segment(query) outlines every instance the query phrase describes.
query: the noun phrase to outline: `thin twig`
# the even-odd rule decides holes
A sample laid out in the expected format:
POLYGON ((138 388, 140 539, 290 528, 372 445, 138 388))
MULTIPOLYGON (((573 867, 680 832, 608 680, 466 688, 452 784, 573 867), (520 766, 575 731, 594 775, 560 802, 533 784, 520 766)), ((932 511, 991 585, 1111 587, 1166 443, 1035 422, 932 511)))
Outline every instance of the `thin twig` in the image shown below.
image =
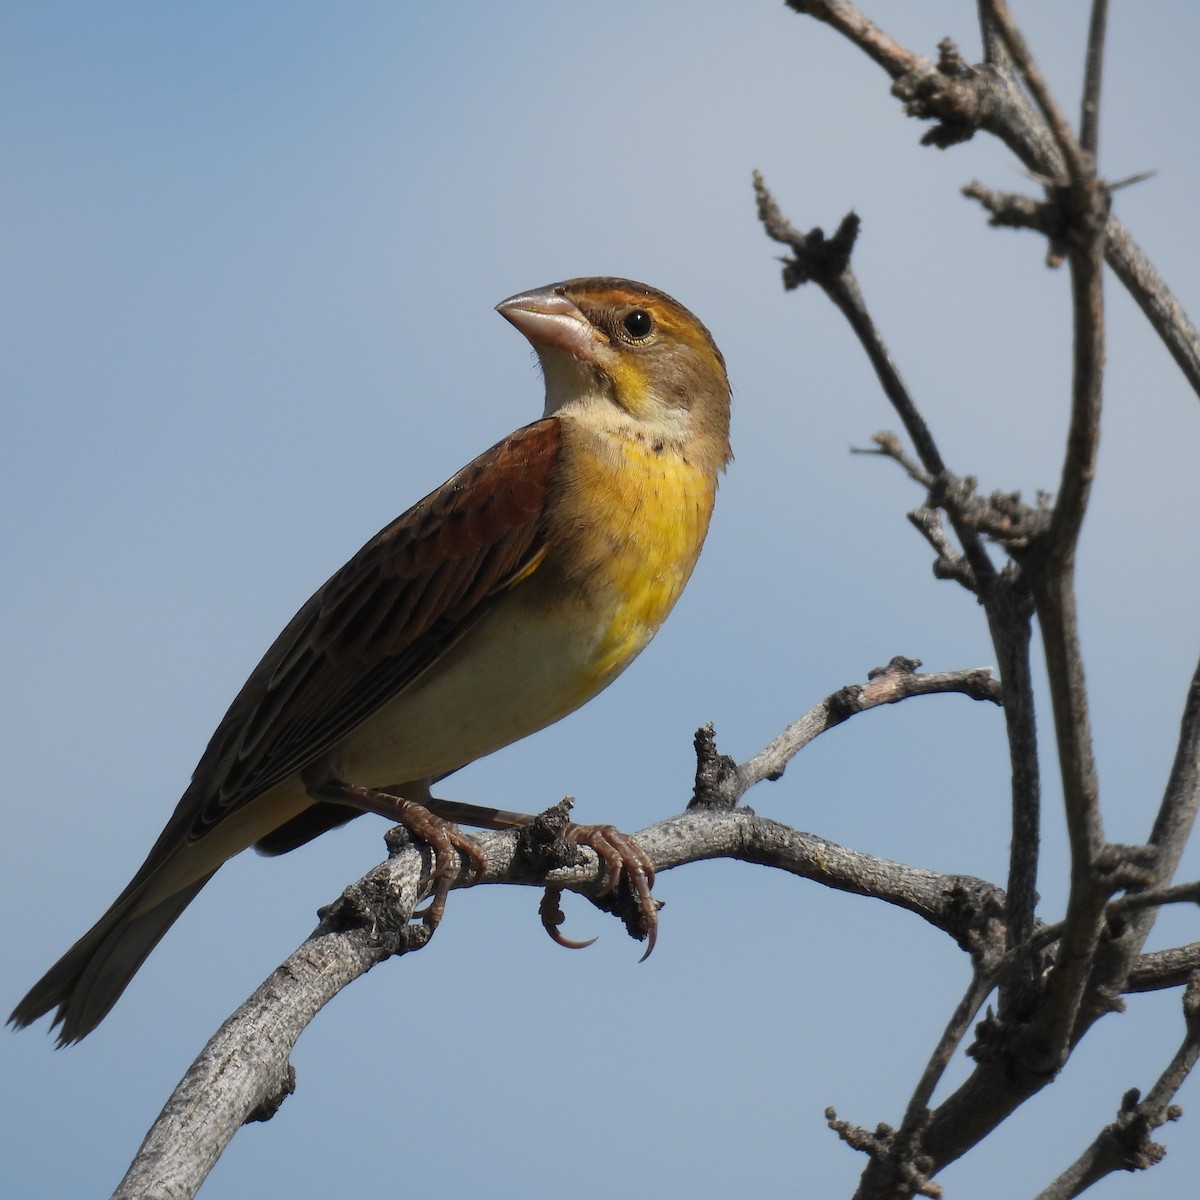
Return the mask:
MULTIPOLYGON (((1008 567, 999 573, 988 592, 986 610, 998 659, 998 666, 1004 685, 1004 711, 1009 752, 1012 832, 1007 879, 1008 905, 1006 916, 1008 945, 1018 945, 1034 935, 1038 897, 1037 882, 1040 847, 1041 784, 1031 656, 1033 606, 1026 581, 1015 568, 1008 567)), ((1001 990, 1001 1010, 1006 1010, 1021 988, 1032 980, 1033 966, 1025 959, 1021 971, 1001 990)))
POLYGON ((1033 1066, 1051 1074, 1066 1056, 1091 973, 1108 891, 1097 866, 1104 839, 1074 590, 1075 549, 1087 506, 1098 452, 1104 353, 1102 278, 1106 198, 1095 176, 1094 159, 1077 141, 1003 0, 987 0, 988 16, 1003 39, 1016 67, 1043 115, 1067 168, 1067 186, 1059 190, 1066 210, 1073 304, 1073 372, 1071 417, 1059 488, 1048 535, 1024 564, 1028 570, 1043 637, 1072 860, 1066 927, 1040 1016, 1044 1037, 1033 1066))
POLYGON ((1167 1122, 1178 1118, 1182 1111, 1171 1102, 1200 1057, 1200 975, 1193 975, 1185 992, 1183 1003, 1186 1031, 1181 1044, 1167 1067, 1143 1099, 1135 1088, 1125 1094, 1116 1120, 1104 1128, 1078 1159, 1038 1196, 1036 1200, 1072 1200, 1105 1176, 1114 1172, 1144 1170, 1161 1161, 1166 1149, 1153 1141, 1150 1134, 1167 1122))
POLYGON ((816 737, 855 715, 881 705, 895 703, 913 696, 950 693, 960 693, 977 700, 1001 702, 1001 688, 988 667, 940 673, 918 674, 919 661, 897 657, 888 666, 871 672, 866 683, 848 685, 831 694, 791 724, 768 745, 729 773, 718 797, 698 797, 700 805, 734 805, 748 789, 761 781, 781 778, 790 760, 816 737))
POLYGON ((933 488, 936 482, 934 476, 907 453, 898 437, 890 431, 880 431, 873 435, 871 440, 875 443, 875 449, 852 448, 852 453, 865 455, 876 454, 891 458, 903 468, 910 479, 920 484, 928 490, 933 488))
POLYGON ((995 985, 996 972, 983 970, 976 966, 969 986, 953 1013, 910 1098, 901 1126, 901 1134, 910 1135, 928 1118, 929 1105, 934 1092, 953 1056, 995 985))
MULTIPOLYGON (((1148 909, 1156 910, 1168 904, 1200 903, 1200 880, 1184 884, 1131 893, 1109 901, 1103 912, 1108 922, 1148 909)), ((1159 969, 1155 964, 1160 964, 1177 976, 1169 982, 1159 980, 1158 987, 1177 986, 1183 983, 1200 964, 1196 960, 1200 953, 1200 942, 1144 956, 1139 962, 1144 971, 1159 969), (1171 965, 1167 968, 1167 956, 1171 956, 1171 965)), ((997 979, 1001 978, 1019 958, 1030 957, 1052 945, 1061 937, 1066 927, 1065 920, 1053 924, 1041 926, 1027 942, 1015 946, 996 967, 997 979)))
POLYGON ((894 78, 899 78, 916 67, 920 60, 868 18, 853 4, 841 0, 787 0, 788 7, 799 14, 808 15, 830 26, 852 41, 894 78))
MULTIPOLYGON (((926 58, 915 54, 875 27, 848 2, 808 3, 796 0, 788 5, 830 26, 879 63, 894 82, 893 91, 905 103, 907 114, 953 126, 987 130, 1001 140, 1031 173, 1048 180, 1064 177, 1064 164, 1056 145, 1020 90, 1010 85, 1007 56, 989 48, 1001 44, 981 15, 988 0, 978 0, 989 69, 948 76, 926 58)), ((1200 396, 1200 335, 1180 303, 1131 235, 1114 215, 1108 216, 1105 258, 1166 346, 1195 393, 1200 396)))
MULTIPOLYGON (((1185 699, 1174 761, 1148 843, 1156 852, 1151 871, 1150 894, 1161 894, 1173 877, 1193 830, 1200 802, 1200 666, 1198 662, 1185 699)), ((1081 1016, 1081 1026, 1076 1036, 1106 1010, 1112 996, 1128 989, 1127 982, 1157 915, 1155 907, 1147 907, 1128 918, 1119 930, 1110 927, 1110 936, 1098 952, 1091 989, 1095 999, 1081 1016)), ((1132 905, 1143 896, 1134 895, 1117 902, 1132 905)))
POLYGON ((1115 216, 1109 215, 1106 260, 1122 284, 1132 297, 1165 345, 1193 390, 1200 395, 1200 335, 1183 307, 1128 231, 1115 216))
POLYGON ((1095 161, 1098 151, 1101 84, 1108 9, 1108 0, 1093 0, 1085 61, 1085 81, 1083 91, 1079 140, 1082 148, 1095 161))
MULTIPOLYGON (((816 282, 846 318, 865 351, 887 397, 900 418, 921 463, 930 476, 937 477, 945 473, 945 465, 940 452, 868 310, 849 262, 859 226, 854 213, 845 218, 833 238, 828 240, 818 228, 804 235, 787 221, 758 171, 753 176, 759 217, 769 237, 792 248, 794 257, 785 265, 785 286, 794 287, 806 281, 816 282)), ((995 573, 995 568, 977 532, 952 512, 948 513, 973 572, 983 586, 995 573)))
POLYGON ((921 506, 907 514, 909 521, 926 539, 937 555, 932 566, 936 578, 957 580, 967 591, 978 594, 978 583, 964 556, 954 549, 943 528, 939 510, 927 506, 921 506))
POLYGON ((889 435, 876 435, 877 445, 919 479, 931 480, 930 505, 945 508, 963 550, 965 565, 939 555, 949 566, 948 574, 971 585, 982 601, 999 659, 1010 753, 1013 824, 1009 877, 1013 904, 1009 914, 1011 941, 1020 942, 1032 933, 1037 897, 1036 879, 1040 837, 1040 775, 1030 653, 1032 605, 1026 581, 1017 569, 996 570, 978 532, 999 516, 1007 545, 1015 546, 1042 529, 1045 516, 1013 503, 974 503, 973 482, 955 478, 948 472, 930 432, 901 379, 866 308, 848 262, 858 224, 845 220, 834 239, 827 241, 819 229, 802 235, 785 217, 757 171, 754 180, 759 216, 769 237, 792 248, 794 257, 784 263, 785 288, 815 280, 851 322, 874 366, 887 396, 900 416, 920 458, 921 468, 912 463, 889 435), (1024 527, 1029 533, 1014 537, 1024 527))
MULTIPOLYGON (((992 991, 1022 962, 1031 962, 1064 933, 1065 922, 1043 928, 1025 944, 1014 947, 987 965, 976 959, 970 985, 954 1011, 911 1096, 900 1127, 890 1138, 888 1154, 879 1154, 864 1175, 863 1195, 873 1195, 872 1189, 888 1192, 897 1170, 909 1168, 912 1156, 920 1157, 919 1134, 929 1121, 929 1103, 955 1052, 992 991)), ((1200 881, 1150 893, 1143 893, 1112 901, 1105 914, 1110 918, 1149 905, 1197 901, 1200 897, 1200 881)), ((1166 1105, 1195 1061, 1193 1044, 1188 1040, 1144 1103, 1148 1113, 1164 1113, 1166 1105), (1168 1095, 1164 1080, 1170 1080, 1173 1085, 1168 1095)), ((1185 1011, 1189 1011, 1189 1001, 1185 997, 1185 1011)), ((1195 1035, 1189 1025, 1189 1040, 1195 1035)))
POLYGON ((989 7, 985 0, 977 0, 977 15, 984 59, 987 65, 998 71, 1010 67, 1011 63, 1003 39, 999 37, 989 18, 989 7))
POLYGON ((1005 0, 984 0, 988 21, 1003 41, 1012 61, 1037 105, 1066 164, 1068 177, 1074 182, 1087 177, 1092 171, 1091 161, 1077 141, 1065 115, 1059 107, 1022 34, 1012 17, 1005 0))

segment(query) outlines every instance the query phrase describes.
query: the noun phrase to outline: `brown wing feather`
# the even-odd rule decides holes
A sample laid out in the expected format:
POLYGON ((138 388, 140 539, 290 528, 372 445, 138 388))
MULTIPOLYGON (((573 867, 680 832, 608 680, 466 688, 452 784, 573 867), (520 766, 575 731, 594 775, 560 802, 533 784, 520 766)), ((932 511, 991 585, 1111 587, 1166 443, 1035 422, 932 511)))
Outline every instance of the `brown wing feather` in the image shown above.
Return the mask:
POLYGON ((416 678, 485 613, 513 580, 531 568, 544 551, 542 513, 555 476, 560 447, 559 422, 548 418, 521 429, 473 461, 374 537, 305 604, 261 660, 214 734, 194 774, 192 793, 207 797, 187 835, 196 839, 222 818, 313 761, 416 678))

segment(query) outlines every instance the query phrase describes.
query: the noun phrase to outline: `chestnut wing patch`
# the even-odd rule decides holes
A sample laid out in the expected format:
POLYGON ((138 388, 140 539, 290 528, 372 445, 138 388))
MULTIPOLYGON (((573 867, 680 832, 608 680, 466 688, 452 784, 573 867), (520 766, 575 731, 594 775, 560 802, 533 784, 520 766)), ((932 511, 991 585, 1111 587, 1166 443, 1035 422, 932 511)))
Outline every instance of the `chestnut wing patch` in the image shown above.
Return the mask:
POLYGON ((216 730, 196 770, 192 786, 206 796, 187 836, 198 839, 216 822, 312 762, 411 683, 490 610, 511 584, 535 568, 545 551, 542 514, 555 477, 561 443, 558 422, 551 417, 526 426, 484 453, 376 535, 301 608, 255 669, 216 730))

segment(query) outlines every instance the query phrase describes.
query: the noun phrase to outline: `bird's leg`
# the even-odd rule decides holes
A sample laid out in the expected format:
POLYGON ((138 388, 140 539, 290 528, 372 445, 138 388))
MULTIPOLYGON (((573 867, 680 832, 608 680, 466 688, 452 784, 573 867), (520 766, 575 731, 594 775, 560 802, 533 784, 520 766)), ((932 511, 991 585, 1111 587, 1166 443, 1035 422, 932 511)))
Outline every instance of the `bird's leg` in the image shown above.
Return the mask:
MULTIPOLYGON (((567 821, 558 834, 567 844, 587 846, 597 854, 604 869, 600 896, 606 896, 615 891, 624 875, 636 907, 636 919, 626 924, 633 936, 645 936, 647 945, 642 961, 652 952, 656 942, 659 906, 651 894, 655 873, 651 860, 634 839, 610 825, 585 825, 567 821)), ((493 829, 514 829, 527 828, 539 819, 530 815, 430 797, 423 802, 431 811, 446 819, 493 829)), ((558 931, 564 917, 558 903, 562 889, 548 888, 539 910, 544 928, 555 942, 567 948, 580 948, 590 945, 592 941, 578 942, 567 938, 558 931)))
POLYGON ((433 891, 429 906, 414 915, 420 917, 432 933, 444 914, 446 900, 451 884, 457 879, 460 867, 457 850, 467 858, 469 870, 468 884, 477 882, 486 871, 486 859, 474 842, 460 831, 452 821, 435 814, 428 805, 389 791, 358 786, 334 779, 310 784, 308 790, 315 799, 345 805, 361 811, 375 813, 403 826, 412 836, 430 846, 433 856, 431 879, 433 891))

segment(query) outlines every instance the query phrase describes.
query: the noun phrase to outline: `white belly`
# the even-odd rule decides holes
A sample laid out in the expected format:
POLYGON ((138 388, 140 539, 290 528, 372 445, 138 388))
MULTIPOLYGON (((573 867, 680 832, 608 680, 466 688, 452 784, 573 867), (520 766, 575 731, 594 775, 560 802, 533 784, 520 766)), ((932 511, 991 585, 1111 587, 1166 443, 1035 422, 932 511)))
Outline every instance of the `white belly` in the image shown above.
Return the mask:
POLYGON ((608 621, 576 610, 564 616, 549 617, 512 593, 420 679, 347 736, 329 758, 339 777, 362 786, 379 786, 438 777, 559 720, 592 697, 620 672, 597 676, 596 665, 608 621))

